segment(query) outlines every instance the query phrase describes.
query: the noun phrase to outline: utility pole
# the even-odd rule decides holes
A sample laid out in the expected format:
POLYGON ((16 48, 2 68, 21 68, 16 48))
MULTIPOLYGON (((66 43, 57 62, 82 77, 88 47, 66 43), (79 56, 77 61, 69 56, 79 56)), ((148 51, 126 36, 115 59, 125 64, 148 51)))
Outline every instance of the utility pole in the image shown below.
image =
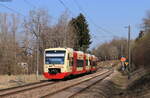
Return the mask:
POLYGON ((130 42, 130 37, 131 29, 130 25, 126 28, 128 28, 128 54, 129 66, 129 71, 131 67, 131 55, 130 42))
POLYGON ((36 57, 37 63, 37 67, 36 74, 38 80, 39 73, 39 69, 38 71, 39 67, 39 37, 37 35, 37 57, 36 55, 37 59, 36 57))
POLYGON ((67 25, 65 23, 64 32, 64 37, 65 35, 64 41, 64 45, 66 49, 67 45, 67 25))
POLYGON ((39 53, 40 41, 40 24, 41 23, 37 22, 38 27, 37 28, 37 32, 36 36, 37 40, 36 38, 37 46, 37 58, 36 56, 37 61, 37 65, 36 74, 38 80, 39 72, 39 53))
POLYGON ((120 53, 121 51, 121 58, 123 55, 123 45, 121 43, 121 48, 120 53))

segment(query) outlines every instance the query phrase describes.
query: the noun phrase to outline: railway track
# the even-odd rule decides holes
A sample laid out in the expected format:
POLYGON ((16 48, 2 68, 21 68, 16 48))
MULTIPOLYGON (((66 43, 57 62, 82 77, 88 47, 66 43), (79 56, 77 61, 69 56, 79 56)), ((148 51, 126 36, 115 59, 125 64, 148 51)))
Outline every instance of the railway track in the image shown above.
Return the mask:
POLYGON ((64 95, 68 97, 69 95, 69 97, 74 95, 87 88, 88 87, 105 78, 113 72, 109 70, 104 69, 106 70, 100 70, 95 73, 87 75, 77 78, 65 81, 61 81, 57 82, 56 81, 44 82, 31 85, 19 87, 18 88, 3 90, 5 91, 0 90, 0 98, 41 98, 39 97, 46 98, 53 97, 58 98, 54 96, 58 95, 62 97, 62 95, 64 95), (71 92, 67 93, 68 91, 72 91, 71 92))
POLYGON ((112 73, 112 71, 108 71, 104 72, 100 74, 95 76, 96 77, 91 77, 87 78, 83 81, 79 82, 81 83, 73 84, 63 89, 57 91, 53 93, 48 93, 50 94, 40 97, 43 98, 59 98, 61 95, 61 98, 72 98, 78 94, 79 93, 83 91, 96 83, 104 79, 112 73))
POLYGON ((1 90, 0 91, 0 98, 7 96, 9 96, 17 94, 21 92, 24 92, 29 90, 38 88, 44 86, 50 85, 56 83, 56 82, 42 81, 40 82, 38 82, 25 85, 16 87, 9 88, 1 90))

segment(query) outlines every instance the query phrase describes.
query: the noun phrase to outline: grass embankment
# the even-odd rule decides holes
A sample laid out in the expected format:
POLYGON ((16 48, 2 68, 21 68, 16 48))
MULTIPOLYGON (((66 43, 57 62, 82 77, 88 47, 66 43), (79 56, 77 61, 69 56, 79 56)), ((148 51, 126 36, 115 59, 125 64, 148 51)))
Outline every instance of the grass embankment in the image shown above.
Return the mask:
POLYGON ((45 80, 46 79, 42 76, 44 75, 39 75, 38 79, 35 74, 30 74, 32 75, 10 75, 12 76, 4 75, 0 75, 0 80, 1 78, 0 85, 0 89, 8 88, 22 85, 30 83, 37 82, 41 80, 45 80))
POLYGON ((150 98, 150 74, 148 74, 142 77, 137 81, 136 80, 132 86, 129 86, 131 87, 127 89, 126 95, 131 96, 135 96, 137 98, 150 98))
MULTIPOLYGON (((115 86, 115 87, 117 91, 117 93, 112 95, 116 98, 122 98, 120 97, 125 98, 150 98, 150 73, 149 75, 150 70, 146 68, 141 68, 131 73, 130 74, 130 78, 128 78, 128 76, 116 70, 111 80, 113 83, 114 84, 111 86, 115 86)), ((115 89, 114 90, 115 92, 115 89)))
POLYGON ((108 61, 102 61, 98 62, 98 66, 104 68, 111 68, 119 64, 119 60, 112 60, 108 61))

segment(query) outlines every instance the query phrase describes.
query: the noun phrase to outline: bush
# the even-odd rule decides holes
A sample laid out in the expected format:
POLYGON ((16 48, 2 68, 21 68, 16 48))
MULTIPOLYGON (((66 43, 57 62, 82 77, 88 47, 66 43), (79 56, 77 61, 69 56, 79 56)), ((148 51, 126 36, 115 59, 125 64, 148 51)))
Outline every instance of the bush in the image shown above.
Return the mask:
POLYGON ((147 33, 143 36, 143 37, 136 41, 134 47, 132 51, 132 57, 133 63, 139 67, 142 66, 150 66, 150 56, 149 58, 150 54, 150 32, 149 32, 147 33))

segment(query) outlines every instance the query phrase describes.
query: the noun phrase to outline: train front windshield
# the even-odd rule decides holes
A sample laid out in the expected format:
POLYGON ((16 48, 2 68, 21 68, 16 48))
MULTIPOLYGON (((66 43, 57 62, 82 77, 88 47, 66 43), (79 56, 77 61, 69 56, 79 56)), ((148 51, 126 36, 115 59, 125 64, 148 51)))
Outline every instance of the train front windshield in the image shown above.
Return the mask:
POLYGON ((45 64, 64 64, 65 55, 65 51, 55 50, 49 50, 51 51, 46 51, 45 54, 45 64))

